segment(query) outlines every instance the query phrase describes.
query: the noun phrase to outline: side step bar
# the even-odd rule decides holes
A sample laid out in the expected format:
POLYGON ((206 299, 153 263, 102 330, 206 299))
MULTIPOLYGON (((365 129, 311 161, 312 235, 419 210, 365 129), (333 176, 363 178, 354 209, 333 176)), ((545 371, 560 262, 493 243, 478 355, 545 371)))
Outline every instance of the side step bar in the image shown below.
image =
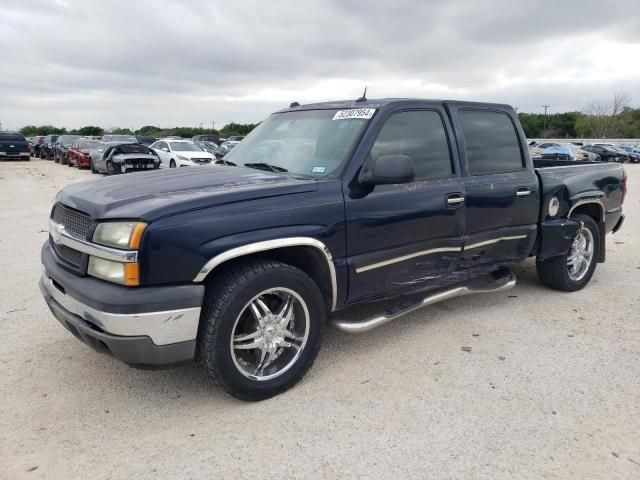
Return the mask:
POLYGON ((516 276, 508 269, 504 268, 493 273, 490 281, 481 283, 474 282, 470 284, 456 287, 436 292, 416 301, 407 302, 388 309, 380 314, 364 320, 354 321, 340 319, 336 318, 330 319, 330 324, 337 329, 349 333, 361 333, 366 332, 421 308, 446 300, 456 297, 480 293, 486 293, 503 291, 511 289, 516 285, 516 276))

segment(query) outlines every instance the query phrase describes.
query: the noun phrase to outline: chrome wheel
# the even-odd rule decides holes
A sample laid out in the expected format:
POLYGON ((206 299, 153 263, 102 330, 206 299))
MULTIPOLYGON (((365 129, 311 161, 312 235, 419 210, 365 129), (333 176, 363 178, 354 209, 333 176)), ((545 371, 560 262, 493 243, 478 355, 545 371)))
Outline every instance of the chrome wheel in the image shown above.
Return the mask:
POLYGON ((589 270, 593 260, 594 250, 594 244, 592 232, 588 228, 583 227, 574 240, 572 244, 571 249, 567 258, 567 265, 569 276, 573 281, 578 282, 583 279, 589 270))
POLYGON ((294 291, 286 288, 273 288, 261 292, 245 305, 234 324, 230 343, 232 359, 237 369, 245 376, 254 380, 263 381, 272 379, 281 375, 292 367, 300 356, 306 344, 309 333, 310 323, 309 311, 307 305, 300 295, 294 291))

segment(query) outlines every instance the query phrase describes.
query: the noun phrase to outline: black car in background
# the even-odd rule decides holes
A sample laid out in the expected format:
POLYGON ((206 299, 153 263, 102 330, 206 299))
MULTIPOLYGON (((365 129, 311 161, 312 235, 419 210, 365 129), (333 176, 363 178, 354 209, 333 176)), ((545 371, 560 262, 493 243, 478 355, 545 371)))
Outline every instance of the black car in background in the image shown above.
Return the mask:
POLYGON ((64 165, 68 164, 68 160, 67 156, 69 148, 81 137, 78 135, 60 135, 56 141, 54 145, 53 152, 53 156, 54 162, 63 164, 64 165))
POLYGON ((150 136, 146 136, 136 135, 138 142, 139 143, 143 145, 148 146, 156 142, 158 140, 154 137, 150 136))
POLYGON ((54 150, 54 146, 59 136, 60 135, 48 135, 44 138, 43 142, 40 147, 39 154, 39 158, 44 159, 49 159, 47 160, 53 159, 54 150))
POLYGON ((587 145, 582 147, 582 151, 583 150, 594 153, 600 156, 602 161, 609 162, 628 163, 629 157, 627 153, 619 150, 614 147, 602 145, 587 145))
POLYGON ((33 139, 31 154, 35 157, 39 157, 40 151, 40 149, 44 141, 45 137, 46 136, 34 136, 33 139))

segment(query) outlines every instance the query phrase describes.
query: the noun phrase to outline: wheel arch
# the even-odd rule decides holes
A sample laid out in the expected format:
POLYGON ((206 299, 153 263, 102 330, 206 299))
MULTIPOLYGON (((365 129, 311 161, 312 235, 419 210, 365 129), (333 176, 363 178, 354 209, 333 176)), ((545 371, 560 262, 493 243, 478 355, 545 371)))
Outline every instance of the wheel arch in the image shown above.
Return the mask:
POLYGON ((605 211, 603 203, 598 199, 584 199, 576 202, 570 209, 567 215, 569 217, 578 214, 585 214, 592 217, 599 224, 605 220, 605 211))
POLYGON ((577 202, 572 206, 568 213, 568 217, 574 216, 580 214, 586 215, 594 219, 598 227, 599 239, 599 244, 600 246, 597 258, 599 263, 603 263, 606 258, 606 243, 605 220, 605 209, 603 203, 598 199, 584 199, 577 202))
POLYGON ((328 308, 331 311, 335 310, 337 299, 337 279, 332 256, 328 248, 319 240, 308 237, 292 237, 256 242, 227 250, 215 256, 205 264, 194 278, 193 282, 203 282, 216 269, 223 265, 228 266, 232 263, 253 258, 266 258, 280 261, 291 265, 305 272, 316 282, 322 293, 328 308))

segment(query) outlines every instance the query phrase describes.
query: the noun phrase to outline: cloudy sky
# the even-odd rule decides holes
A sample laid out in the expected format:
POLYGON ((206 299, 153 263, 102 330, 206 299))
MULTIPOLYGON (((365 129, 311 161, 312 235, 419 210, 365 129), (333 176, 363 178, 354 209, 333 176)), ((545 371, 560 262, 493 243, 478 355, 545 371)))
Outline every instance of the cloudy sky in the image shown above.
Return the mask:
POLYGON ((367 84, 369 98, 396 97, 447 98, 498 101, 516 105, 520 111, 542 112, 541 104, 551 104, 551 112, 579 109, 591 100, 611 97, 615 93, 629 93, 634 105, 640 105, 640 0, 535 0, 453 0, 449 2, 418 0, 235 0, 227 1, 185 0, 1 0, 0 37, 2 64, 0 79, 0 120, 4 128, 18 128, 26 124, 55 124, 72 128, 89 124, 138 128, 147 124, 169 126, 220 126, 229 122, 255 122, 292 101, 307 102, 358 97, 367 84))

